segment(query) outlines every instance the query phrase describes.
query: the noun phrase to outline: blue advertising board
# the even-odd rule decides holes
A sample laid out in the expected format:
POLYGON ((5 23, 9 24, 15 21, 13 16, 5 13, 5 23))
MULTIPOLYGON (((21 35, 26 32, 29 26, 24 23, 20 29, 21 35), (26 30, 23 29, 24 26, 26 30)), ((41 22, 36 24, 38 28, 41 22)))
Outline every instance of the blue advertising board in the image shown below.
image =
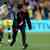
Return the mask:
POLYGON ((50 20, 31 20, 32 25, 32 29, 30 30, 29 30, 27 25, 26 27, 26 32, 50 32, 50 20))
MULTIPOLYGON (((24 31, 29 32, 50 32, 50 20, 31 20, 32 25, 32 29, 30 30, 28 29, 28 25, 26 23, 26 30, 24 31)), ((8 28, 4 29, 4 32, 12 32, 12 26, 10 30, 6 29, 8 28)), ((0 26, 2 26, 1 23, 2 25, 2 21, 0 19, 0 26)))

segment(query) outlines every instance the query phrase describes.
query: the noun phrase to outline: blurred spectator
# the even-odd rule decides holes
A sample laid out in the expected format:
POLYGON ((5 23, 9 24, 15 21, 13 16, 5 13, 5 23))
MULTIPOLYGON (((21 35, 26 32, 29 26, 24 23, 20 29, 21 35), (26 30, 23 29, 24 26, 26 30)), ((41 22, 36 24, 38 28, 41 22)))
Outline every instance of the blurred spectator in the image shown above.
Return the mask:
POLYGON ((8 17, 10 19, 14 19, 15 13, 13 10, 14 4, 14 0, 8 0, 8 12, 9 10, 8 17))
POLYGON ((44 7, 43 0, 40 0, 39 3, 39 7, 38 5, 39 9, 42 19, 44 18, 44 7))
POLYGON ((28 13, 30 18, 34 17, 33 16, 31 5, 27 2, 26 5, 28 13))
POLYGON ((5 19, 8 14, 8 10, 7 5, 8 4, 4 3, 3 4, 0 8, 0 19, 5 19))
POLYGON ((35 19, 40 20, 42 19, 42 16, 40 11, 38 7, 35 13, 36 14, 35 19))
POLYGON ((35 11, 37 10, 37 6, 38 6, 36 1, 34 0, 33 0, 29 1, 29 2, 32 8, 33 13, 33 17, 35 17, 35 11))
POLYGON ((50 20, 50 0, 48 2, 48 14, 50 20))
MULTIPOLYGON (((25 3, 29 3, 28 8, 27 6, 30 17, 33 17, 34 20, 36 13, 34 12, 37 12, 37 8, 39 8, 38 12, 39 10, 40 12, 40 13, 43 19, 48 19, 48 16, 50 19, 50 0, 17 0, 17 3, 16 0, 8 0, 10 1, 9 4, 12 5, 13 5, 13 11, 17 14, 18 9, 17 8, 18 3, 20 3, 24 4, 25 3), (32 14, 32 12, 33 12, 33 13, 32 14)), ((1 0, 0 3, 2 3, 1 0)), ((11 10, 12 10, 12 9, 11 8, 11 10)))
POLYGON ((48 20, 48 9, 46 7, 44 11, 45 15, 45 19, 48 20))
POLYGON ((48 1, 46 0, 44 3, 44 15, 45 15, 44 19, 48 19, 48 1))

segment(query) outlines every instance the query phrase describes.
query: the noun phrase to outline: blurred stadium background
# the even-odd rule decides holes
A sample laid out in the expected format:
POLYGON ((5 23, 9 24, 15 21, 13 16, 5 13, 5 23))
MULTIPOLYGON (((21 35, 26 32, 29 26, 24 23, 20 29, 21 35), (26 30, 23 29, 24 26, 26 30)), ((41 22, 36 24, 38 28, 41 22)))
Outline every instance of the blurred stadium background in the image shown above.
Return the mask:
MULTIPOLYGON (((26 32, 26 36, 27 36, 27 43, 28 43, 28 48, 26 50, 50 50, 50 32, 43 32, 43 33, 42 32, 38 32, 38 33, 37 32, 26 32)), ((47 20, 50 19, 50 0, 38 0, 38 1, 36 0, 38 2, 38 4, 35 2, 36 4, 35 4, 38 7, 40 5, 41 8, 43 8, 41 9, 41 13, 39 12, 39 10, 35 11, 35 13, 32 16, 30 15, 31 18, 31 20, 38 19, 38 20, 40 19, 41 20, 42 19, 43 20, 44 19, 44 20, 47 20), (44 14, 46 14, 44 12, 44 8, 47 7, 48 12, 49 16, 47 17, 47 19, 46 18, 44 14), (35 16, 36 16, 36 17, 35 16)), ((8 32, 4 33, 4 38, 3 38, 4 43, 2 43, 2 46, 0 46, 0 50, 22 50, 21 34, 19 32, 17 38, 16 42, 13 47, 10 47, 8 42, 8 32)), ((24 2, 24 0, 17 0, 18 1, 14 0, 14 1, 17 1, 13 3, 16 3, 16 5, 14 7, 19 3, 23 3, 24 2)), ((9 22, 9 20, 6 19, 6 20, 4 21, 3 25, 5 25, 6 26, 13 22, 11 20, 9 24, 7 24, 7 21, 9 22), (5 21, 6 21, 6 22, 5 21)), ((31 4, 32 2, 29 0, 29 2, 31 2, 30 4, 31 4, 31 6, 33 6, 34 7, 34 5, 31 4)), ((30 9, 30 14, 31 14, 31 12, 33 8, 32 9, 30 9)), ((7 0, 3 0, 3 2, 6 2, 7 0)), ((14 8, 14 10, 18 11, 14 8)), ((28 0, 25 1, 28 2, 28 0)), ((1 20, 0 23, 2 23, 1 20)), ((13 25, 10 25, 10 27, 13 25)), ((7 27, 6 28, 7 29, 7 27)), ((33 2, 34 3, 34 2, 33 2)), ((3 20, 2 21, 3 21, 3 20)))

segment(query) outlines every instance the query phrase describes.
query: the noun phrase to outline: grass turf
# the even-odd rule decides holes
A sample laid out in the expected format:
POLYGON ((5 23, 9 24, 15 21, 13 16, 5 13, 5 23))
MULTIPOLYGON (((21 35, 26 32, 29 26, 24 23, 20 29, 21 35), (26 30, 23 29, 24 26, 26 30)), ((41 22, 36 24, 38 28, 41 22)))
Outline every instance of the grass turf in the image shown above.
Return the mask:
MULTIPOLYGON (((25 50, 50 50, 50 33, 28 33, 30 32, 26 33, 27 40, 28 46, 29 47, 25 50)), ((17 37, 15 38, 17 39, 16 42, 13 47, 10 47, 8 42, 7 41, 8 37, 7 39, 8 34, 4 34, 4 42, 0 48, 0 50, 22 50, 22 42, 21 33, 18 33, 17 37)))

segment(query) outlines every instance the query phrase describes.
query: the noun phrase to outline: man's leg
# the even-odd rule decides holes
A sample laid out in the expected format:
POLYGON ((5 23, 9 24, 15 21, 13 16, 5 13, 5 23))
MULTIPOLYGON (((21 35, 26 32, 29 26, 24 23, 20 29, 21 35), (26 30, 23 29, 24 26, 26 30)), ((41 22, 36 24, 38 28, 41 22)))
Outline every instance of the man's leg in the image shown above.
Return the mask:
MULTIPOLYGON (((11 39, 11 35, 12 34, 8 33, 8 39, 11 39)), ((10 30, 10 27, 7 29, 10 30)))
POLYGON ((11 36, 9 32, 8 37, 8 39, 11 39, 11 36))
POLYGON ((11 31, 10 33, 11 28, 9 26, 8 29, 8 42, 9 44, 12 40, 11 39, 11 31))
POLYGON ((0 43, 2 40, 3 36, 3 32, 0 32, 0 43))
POLYGON ((15 44, 17 33, 18 31, 17 30, 13 30, 12 41, 10 45, 11 46, 13 46, 14 42, 15 44))
POLYGON ((26 46, 28 46, 26 42, 26 37, 25 28, 24 26, 21 30, 22 37, 23 47, 24 49, 28 47, 26 46))

